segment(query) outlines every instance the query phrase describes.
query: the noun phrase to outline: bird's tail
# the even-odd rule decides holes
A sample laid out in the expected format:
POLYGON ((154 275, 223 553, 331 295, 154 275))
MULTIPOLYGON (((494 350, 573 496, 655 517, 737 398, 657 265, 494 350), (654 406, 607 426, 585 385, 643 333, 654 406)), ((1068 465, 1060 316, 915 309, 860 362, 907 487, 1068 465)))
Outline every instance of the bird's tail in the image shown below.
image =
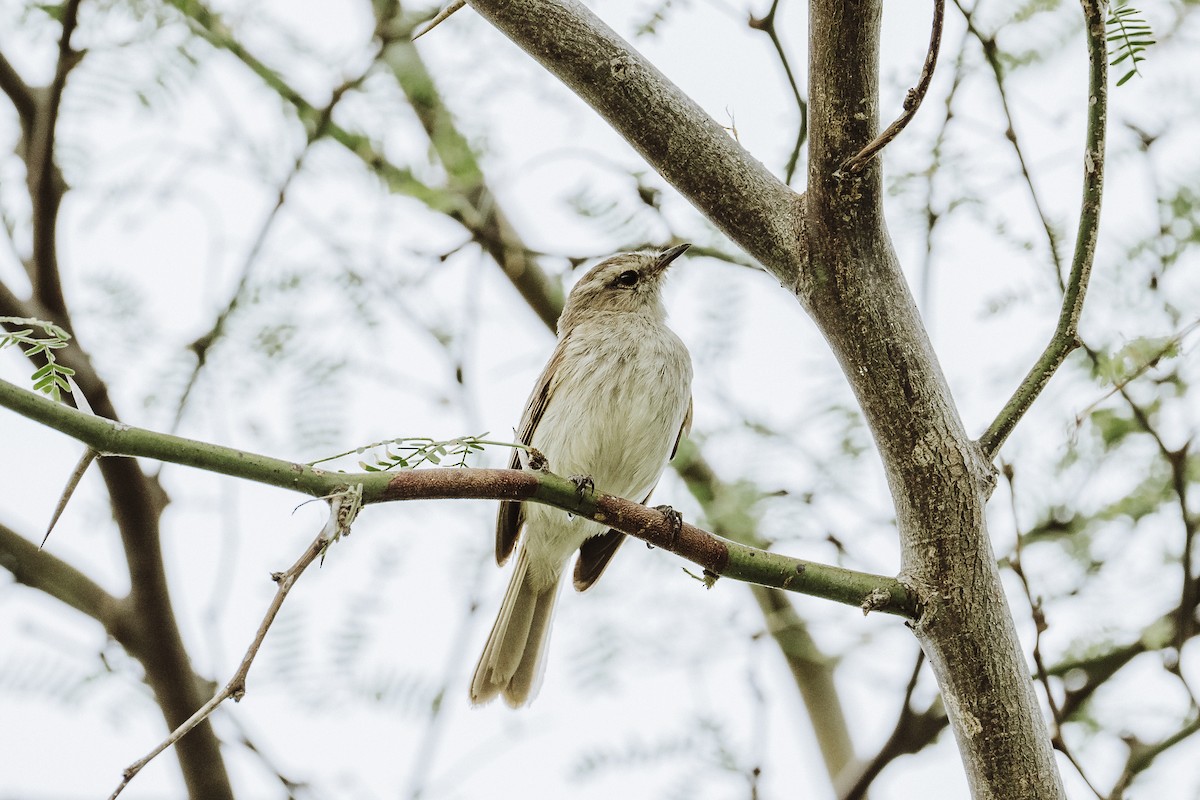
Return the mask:
POLYGON ((538 589, 529 580, 527 554, 522 546, 515 565, 515 569, 497 617, 475 671, 470 688, 470 700, 475 705, 487 703, 498 694, 503 694, 505 701, 514 708, 526 704, 536 693, 542 673, 543 656, 549 636, 558 587, 557 579, 550 587, 538 589))

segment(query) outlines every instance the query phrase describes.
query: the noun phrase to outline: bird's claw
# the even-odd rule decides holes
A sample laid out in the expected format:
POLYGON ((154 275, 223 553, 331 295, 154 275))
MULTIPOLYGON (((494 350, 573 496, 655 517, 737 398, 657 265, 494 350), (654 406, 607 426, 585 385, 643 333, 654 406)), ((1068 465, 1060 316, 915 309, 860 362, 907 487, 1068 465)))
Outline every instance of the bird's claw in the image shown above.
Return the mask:
POLYGON ((527 468, 535 471, 544 472, 549 469, 549 463, 547 457, 539 450, 532 447, 528 447, 526 453, 526 460, 527 468))
POLYGON ((665 520, 671 532, 670 545, 671 550, 675 549, 683 529, 683 518, 681 513, 669 505, 659 505, 654 508, 664 515, 665 520))
POLYGON ((580 475, 570 476, 569 480, 575 485, 577 498, 581 501, 585 494, 595 488, 593 479, 589 476, 580 475))

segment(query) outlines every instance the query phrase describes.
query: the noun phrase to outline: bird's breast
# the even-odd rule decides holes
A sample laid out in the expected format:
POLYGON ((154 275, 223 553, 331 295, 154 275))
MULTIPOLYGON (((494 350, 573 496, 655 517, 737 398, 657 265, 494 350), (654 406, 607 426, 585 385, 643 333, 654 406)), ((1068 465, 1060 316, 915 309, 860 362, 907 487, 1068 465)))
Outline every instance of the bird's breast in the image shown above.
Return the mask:
POLYGON ((589 475, 598 490, 641 501, 657 481, 668 460, 683 421, 691 393, 692 366, 685 346, 666 325, 627 322, 610 325, 597 325, 573 331, 542 418, 534 433, 532 445, 546 454, 552 470, 562 475, 589 475))

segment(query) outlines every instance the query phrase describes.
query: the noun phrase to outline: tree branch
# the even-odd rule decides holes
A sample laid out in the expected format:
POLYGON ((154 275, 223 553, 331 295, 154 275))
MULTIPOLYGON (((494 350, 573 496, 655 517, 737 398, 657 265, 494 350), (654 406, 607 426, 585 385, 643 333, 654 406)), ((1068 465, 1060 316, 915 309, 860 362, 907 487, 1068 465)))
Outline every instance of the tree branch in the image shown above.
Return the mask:
POLYGON ((489 186, 470 144, 457 128, 449 111, 444 105, 433 78, 408 35, 413 20, 394 19, 380 21, 380 30, 392 32, 381 56, 410 103, 448 175, 452 188, 468 201, 473 214, 453 213, 449 214, 471 232, 472 237, 496 263, 538 317, 553 331, 564 300, 561 287, 547 278, 489 186))
POLYGON ((988 459, 992 458, 1068 356, 1078 345, 1078 326, 1094 259, 1099 228, 1105 156, 1107 113, 1107 56, 1104 13, 1097 0, 1084 0, 1083 5, 1090 63, 1089 76, 1089 96, 1084 161, 1083 195, 1072 266, 1056 328, 1050 342, 1015 392, 979 440, 979 446, 988 459))
POLYGON ((785 183, 790 185, 797 167, 801 150, 808 136, 808 105, 802 95, 776 27, 776 15, 780 0, 773 0, 768 13, 760 18, 751 16, 748 22, 750 28, 766 33, 770 40, 782 65, 788 83, 799 110, 800 119, 796 138, 793 149, 785 166, 785 183))
POLYGON ((18 114, 22 124, 22 128, 26 135, 32 129, 33 121, 37 111, 37 104, 33 90, 24 80, 16 69, 1 52, 0 55, 0 88, 9 98, 18 114))
MULTIPOLYGON (((168 499, 156 479, 146 476, 133 458, 100 458, 98 466, 105 485, 121 539, 129 574, 131 592, 125 602, 137 612, 126 615, 126 630, 117 639, 145 668, 146 681, 153 691, 169 727, 176 727, 207 697, 196 680, 173 613, 162 557, 159 520, 168 499)), ((192 795, 217 800, 233 797, 215 735, 207 724, 177 749, 184 779, 192 795)), ((112 421, 118 418, 107 388, 76 337, 75 345, 58 351, 57 361, 75 370, 74 379, 95 413, 112 421)), ((0 315, 60 320, 34 297, 23 301, 0 282, 0 315)))
POLYGON ((832 347, 853 389, 879 449, 896 512, 902 559, 901 575, 920 591, 924 611, 913 627, 940 687, 973 797, 1042 800, 1065 796, 1052 750, 994 558, 986 526, 985 503, 994 480, 993 470, 967 435, 895 254, 883 216, 882 166, 876 159, 859 173, 844 173, 838 167, 876 137, 882 0, 846 4, 840 0, 810 0, 810 155, 804 242, 809 260, 796 291, 832 347))
POLYGON ((9 571, 19 583, 41 591, 100 623, 112 635, 121 628, 121 601, 110 594, 85 574, 59 558, 38 548, 35 544, 0 522, 0 566, 9 571))
POLYGON ((578 0, 469 0, 473 8, 588 103, 645 158, 647 162, 717 226, 786 285, 794 285, 802 258, 797 236, 801 198, 744 149, 702 109, 578 0))
POLYGON ((64 181, 55 162, 57 120, 69 73, 80 61, 82 55, 71 47, 70 39, 77 25, 80 0, 67 0, 61 10, 62 30, 59 43, 59 53, 54 75, 43 102, 37 104, 35 123, 26 142, 25 157, 32 207, 33 238, 34 296, 52 312, 52 317, 67 329, 71 330, 61 283, 57 258, 57 226, 58 212, 64 192, 64 181))
POLYGON ((541 502, 587 517, 690 560, 706 570, 706 583, 725 577, 829 599, 871 611, 914 617, 918 611, 913 593, 899 580, 793 558, 730 541, 686 523, 677 532, 661 512, 615 496, 590 491, 580 494, 574 482, 551 474, 526 470, 471 469, 459 468, 358 474, 334 472, 230 448, 137 428, 77 411, 0 380, 0 405, 70 436, 111 457, 146 457, 319 496, 328 495, 349 484, 362 484, 363 503, 421 499, 481 499, 541 502))
POLYGON ((945 0, 934 0, 934 6, 931 35, 926 57, 917 85, 906 94, 901 115, 882 133, 845 163, 842 168, 851 173, 861 171, 872 158, 898 136, 915 115, 925 96, 931 82, 936 65, 939 52, 943 25, 945 0))
POLYGON ((230 680, 190 717, 173 730, 168 736, 145 756, 132 764, 124 770, 121 782, 108 799, 115 800, 138 773, 152 760, 201 724, 227 699, 241 700, 245 693, 248 674, 270 628, 289 593, 301 575, 318 557, 322 557, 330 543, 349 531, 350 526, 357 514, 359 506, 356 492, 345 490, 330 497, 330 518, 313 541, 289 569, 272 575, 277 585, 277 590, 252 641, 230 680))

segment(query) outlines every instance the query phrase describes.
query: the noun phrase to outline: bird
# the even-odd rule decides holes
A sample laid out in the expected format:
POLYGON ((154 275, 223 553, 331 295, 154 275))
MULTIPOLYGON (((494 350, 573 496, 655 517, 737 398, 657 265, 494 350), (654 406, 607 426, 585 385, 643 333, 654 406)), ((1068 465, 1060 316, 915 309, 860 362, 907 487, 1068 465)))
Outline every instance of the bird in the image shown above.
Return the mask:
MULTIPOLYGON (((692 425, 691 356, 681 339, 668 327, 661 293, 668 267, 691 246, 683 244, 667 249, 618 253, 593 266, 572 288, 557 323, 557 344, 529 397, 516 432, 517 442, 544 456, 548 470, 571 477, 576 485, 645 503, 692 425)), ((498 566, 504 566, 521 540, 513 573, 470 685, 470 701, 479 706, 501 695, 513 709, 531 702, 539 687, 553 612, 566 563, 578 551, 572 584, 580 592, 595 584, 626 536, 596 522, 544 504, 501 501, 497 519, 495 553, 498 566)), ((530 467, 527 450, 514 449, 509 468, 530 467)), ((678 521, 678 514, 664 507, 678 521)))

